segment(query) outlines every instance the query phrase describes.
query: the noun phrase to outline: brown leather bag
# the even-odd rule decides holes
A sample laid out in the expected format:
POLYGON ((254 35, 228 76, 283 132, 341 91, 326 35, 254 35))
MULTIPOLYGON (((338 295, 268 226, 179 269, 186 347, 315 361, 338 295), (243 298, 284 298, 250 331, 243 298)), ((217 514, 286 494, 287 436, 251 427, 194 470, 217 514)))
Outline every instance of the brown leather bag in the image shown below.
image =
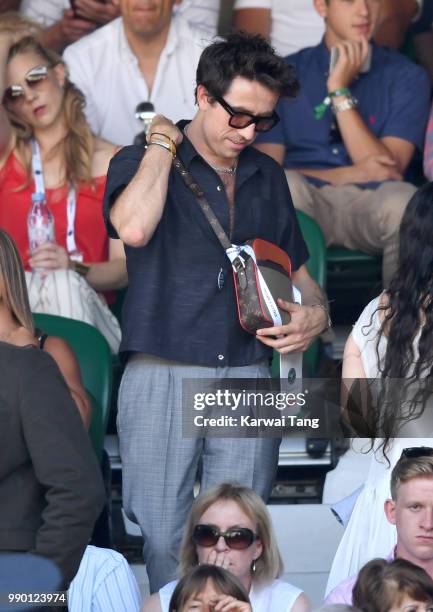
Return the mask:
POLYGON ((289 323, 290 319, 289 313, 280 309, 277 304, 277 298, 281 298, 287 301, 293 302, 293 292, 291 278, 291 264, 290 259, 286 252, 276 245, 263 239, 255 239, 248 241, 246 245, 233 246, 212 210, 201 189, 192 176, 176 156, 173 161, 174 167, 180 174, 188 188, 193 192, 200 206, 232 264, 239 319, 241 325, 245 331, 255 335, 257 329, 289 323))

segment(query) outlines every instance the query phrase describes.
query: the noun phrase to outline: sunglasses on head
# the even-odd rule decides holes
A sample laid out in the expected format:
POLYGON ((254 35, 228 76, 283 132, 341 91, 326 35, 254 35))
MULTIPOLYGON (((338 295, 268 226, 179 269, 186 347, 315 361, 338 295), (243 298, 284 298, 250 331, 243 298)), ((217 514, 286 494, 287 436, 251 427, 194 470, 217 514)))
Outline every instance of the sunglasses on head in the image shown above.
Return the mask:
POLYGON ((223 537, 228 547, 232 549, 239 550, 248 549, 257 538, 256 534, 250 528, 235 527, 231 528, 224 532, 222 532, 215 526, 203 524, 199 524, 195 526, 192 537, 194 544, 204 547, 211 547, 216 545, 220 537, 223 537))
POLYGON ((215 96, 215 100, 229 113, 230 117, 229 122, 229 126, 238 129, 243 129, 253 124, 255 125, 255 130, 258 132, 266 132, 270 130, 281 120, 275 111, 270 115, 261 116, 252 114, 244 111, 237 111, 232 107, 221 97, 215 96))
POLYGON ((425 447, 421 446, 419 447, 411 447, 403 449, 401 457, 411 458, 428 457, 433 456, 433 447, 425 447))
MULTIPOLYGON (((33 89, 47 79, 49 67, 42 65, 33 68, 25 75, 25 82, 28 88, 33 89)), ((24 87, 19 84, 9 86, 5 91, 3 99, 3 103, 12 103, 22 99, 24 92, 24 87)))

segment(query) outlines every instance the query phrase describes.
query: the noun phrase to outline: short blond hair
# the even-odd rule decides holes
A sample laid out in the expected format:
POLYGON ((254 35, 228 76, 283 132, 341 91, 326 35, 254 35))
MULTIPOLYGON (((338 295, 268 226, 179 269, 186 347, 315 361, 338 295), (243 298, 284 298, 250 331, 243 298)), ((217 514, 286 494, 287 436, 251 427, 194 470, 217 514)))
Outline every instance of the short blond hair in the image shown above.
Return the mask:
POLYGON ((218 501, 229 500, 235 502, 256 526, 256 532, 261 541, 263 549, 261 556, 255 562, 255 571, 252 577, 254 583, 269 584, 283 573, 283 564, 276 541, 269 512, 261 498, 251 489, 236 483, 226 482, 213 487, 198 496, 193 503, 185 528, 182 542, 178 572, 181 578, 198 564, 197 552, 193 541, 193 532, 201 517, 208 508, 218 501))
POLYGON ((408 457, 403 453, 395 465, 392 471, 391 476, 390 488, 393 501, 396 501, 400 485, 409 481, 415 478, 428 477, 433 477, 433 456, 425 455, 417 457, 408 457))

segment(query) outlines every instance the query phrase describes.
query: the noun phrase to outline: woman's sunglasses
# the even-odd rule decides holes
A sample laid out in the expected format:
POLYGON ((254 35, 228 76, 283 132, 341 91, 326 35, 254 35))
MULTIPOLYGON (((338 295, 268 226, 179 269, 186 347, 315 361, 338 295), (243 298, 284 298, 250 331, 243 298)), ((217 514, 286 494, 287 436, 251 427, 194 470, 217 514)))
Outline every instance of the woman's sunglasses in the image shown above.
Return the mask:
POLYGON ((238 129, 243 129, 255 123, 255 130, 258 132, 266 132, 270 130, 279 122, 280 118, 275 111, 270 115, 256 115, 243 111, 237 111, 232 107, 221 97, 215 96, 215 100, 229 113, 230 117, 229 122, 229 126, 238 129))
MULTIPOLYGON (((30 89, 34 89, 44 81, 47 79, 49 67, 42 65, 33 68, 26 74, 25 79, 26 86, 30 89)), ((24 89, 23 85, 18 84, 12 85, 5 90, 3 99, 3 103, 11 103, 19 101, 24 95, 24 89)))
POLYGON ((199 524, 195 526, 192 537, 194 544, 204 547, 211 547, 216 545, 220 537, 223 537, 228 547, 232 549, 239 550, 248 549, 257 538, 256 534, 250 528, 235 527, 231 528, 224 532, 222 532, 215 526, 203 524, 199 524))

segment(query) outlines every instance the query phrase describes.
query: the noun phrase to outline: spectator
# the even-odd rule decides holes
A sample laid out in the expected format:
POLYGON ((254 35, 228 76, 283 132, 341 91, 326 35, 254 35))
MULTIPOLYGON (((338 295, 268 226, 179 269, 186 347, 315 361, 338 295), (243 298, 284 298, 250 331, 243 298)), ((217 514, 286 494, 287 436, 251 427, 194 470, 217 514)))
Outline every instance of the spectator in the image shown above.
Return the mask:
POLYGON ((412 36, 416 59, 427 71, 430 77, 431 84, 433 84, 433 4, 427 0, 422 1, 421 11, 411 29, 410 32, 412 36))
POLYGON ((127 281, 124 250, 120 241, 108 241, 103 222, 100 205, 104 190, 108 162, 115 149, 113 145, 92 136, 82 111, 83 99, 81 94, 68 79, 64 64, 54 52, 45 49, 31 37, 22 38, 23 33, 19 26, 15 31, 0 29, 3 105, 0 110, 0 224, 15 240, 26 268, 36 268, 44 274, 26 272, 31 308, 33 312, 46 312, 82 320, 94 325, 105 335, 113 352, 117 352, 120 339, 120 329, 105 300, 95 291, 108 291, 123 287, 127 281), (30 256, 27 229, 27 217, 33 192, 46 190, 46 198, 55 219, 55 243, 49 242, 37 248, 30 256), (32 176, 36 171, 41 162, 43 181, 33 184, 32 176))
POLYGON ((380 17, 380 21, 375 36, 375 40, 377 44, 393 49, 398 51, 405 41, 406 35, 411 26, 412 22, 418 19, 422 9, 422 5, 428 3, 423 0, 382 0, 382 7, 380 17))
MULTIPOLYGON (((402 455, 391 472, 390 491, 391 499, 385 499, 384 510, 387 521, 396 527, 396 545, 394 538, 393 543, 389 548, 387 560, 391 561, 395 558, 404 559, 422 568, 432 579, 433 575, 433 549, 432 545, 433 523, 433 449, 429 447, 404 448, 402 455)), ((352 603, 352 592, 358 576, 353 576, 344 580, 333 589, 327 596, 326 603, 352 603)), ((379 531, 382 527, 382 520, 378 526, 375 522, 377 512, 368 517, 379 531)), ((368 540, 371 534, 367 531, 358 535, 368 540)), ((363 529, 365 522, 358 525, 359 529, 363 529)), ((364 558, 359 568, 368 560, 364 558)), ((379 499, 376 506, 380 506, 379 499)))
POLYGON ((0 525, 0 551, 31 552, 52 560, 59 568, 66 586, 76 574, 95 521, 104 505, 104 489, 99 467, 75 406, 61 374, 51 357, 31 346, 20 347, 0 342, 0 359, 2 410, 2 426, 0 430, 2 457, 0 476, 0 525))
MULTIPOLYGON (((259 496, 250 489, 233 483, 222 483, 201 494, 195 499, 185 526, 178 571, 181 581, 198 565, 207 564, 214 565, 227 569, 238 579, 249 596, 253 612, 307 612, 310 608, 308 600, 300 589, 279 579, 283 571, 283 567, 270 517, 265 505, 259 496)), ((141 612, 168 612, 170 600, 178 582, 174 581, 167 584, 145 602, 141 612)))
POLYGON ((93 132, 100 136, 118 144, 131 144, 143 126, 135 116, 137 104, 146 101, 152 102, 156 111, 176 121, 183 117, 191 118, 194 113, 194 88, 196 67, 202 49, 209 37, 209 33, 190 26, 182 15, 172 16, 175 0, 155 0, 152 4, 152 10, 140 10, 140 5, 133 0, 119 0, 122 17, 66 49, 64 57, 71 72, 71 78, 84 94, 86 99, 86 115, 93 132))
POLYGON ((383 559, 374 559, 365 565, 361 570, 353 590, 353 602, 363 612, 433 612, 433 582, 430 576, 420 567, 404 559, 396 559, 390 562, 383 559))
POLYGON ((15 244, 8 234, 0 228, 0 339, 19 346, 33 345, 48 353, 56 362, 61 372, 82 417, 84 423, 88 428, 91 412, 91 405, 81 379, 80 367, 73 352, 67 343, 61 338, 46 335, 42 330, 35 330, 29 304, 24 272, 19 254, 15 244))
POLYGON ((197 102, 199 109, 192 122, 182 121, 176 125, 158 115, 150 126, 155 142, 149 146, 144 158, 142 146, 124 148, 111 162, 105 200, 106 223, 112 236, 119 236, 126 244, 130 283, 124 307, 122 353, 134 353, 128 362, 120 390, 118 423, 123 470, 124 504, 128 513, 139 523, 144 537, 144 552, 152 593, 173 576, 181 531, 192 501, 198 463, 202 464, 201 487, 205 489, 229 476, 255 488, 264 498, 268 496, 276 466, 280 441, 272 438, 225 440, 220 438, 188 439, 182 437, 182 378, 268 378, 272 347, 283 353, 304 350, 329 323, 322 292, 306 271, 307 250, 301 235, 282 170, 275 162, 248 146, 254 141, 257 129, 268 129, 276 119, 272 112, 279 95, 292 95, 295 85, 290 70, 262 38, 235 34, 225 41, 214 43, 202 53, 197 71, 197 102), (287 251, 292 259, 293 280, 303 295, 303 306, 281 301, 281 308, 292 313, 290 324, 259 330, 256 336, 243 331, 239 323, 233 284, 227 278, 231 273, 231 263, 204 218, 194 195, 186 188, 180 173, 171 168, 174 149, 211 198, 212 206, 226 230, 239 245, 255 235, 275 243, 287 251), (237 192, 235 224, 233 216, 236 175, 243 185, 237 192))
POLYGON ((429 387, 433 370, 432 314, 430 305, 433 294, 431 238, 433 231, 433 183, 422 187, 411 200, 404 214, 400 230, 399 265, 387 291, 373 300, 362 313, 346 343, 343 362, 343 380, 349 383, 356 379, 382 380, 383 390, 377 401, 378 411, 369 408, 366 420, 370 420, 373 433, 378 430, 385 437, 376 441, 365 486, 358 499, 337 551, 330 574, 328 588, 335 586, 339 581, 357 571, 362 564, 373 557, 386 555, 395 540, 395 532, 383 518, 382 504, 389 495, 389 463, 394 466, 404 446, 423 445, 430 446, 429 435, 433 435, 430 398, 432 391, 429 387))
POLYGON ((319 43, 324 31, 323 21, 314 9, 313 0, 234 0, 234 25, 236 29, 259 34, 269 40, 279 55, 284 56, 294 53, 305 47, 315 45, 319 43))
POLYGON ((416 189, 402 179, 416 148, 422 147, 429 102, 429 84, 425 72, 397 53, 368 44, 377 25, 382 0, 357 0, 353 2, 342 0, 315 0, 316 9, 326 21, 325 37, 321 44, 286 58, 287 63, 294 64, 301 84, 301 93, 293 103, 281 101, 277 109, 282 117, 281 123, 258 140, 258 146, 284 166, 295 206, 316 219, 323 231, 328 244, 336 244, 374 254, 383 253, 383 280, 386 287, 395 271, 396 264, 398 228, 406 205, 416 189), (330 50, 333 46, 340 52, 335 67, 329 75, 330 50))
POLYGON ((206 564, 193 569, 180 580, 175 588, 169 604, 169 612, 185 612, 199 607, 202 612, 213 610, 217 604, 220 609, 235 612, 251 612, 251 607, 248 596, 241 584, 232 574, 220 567, 206 564))

